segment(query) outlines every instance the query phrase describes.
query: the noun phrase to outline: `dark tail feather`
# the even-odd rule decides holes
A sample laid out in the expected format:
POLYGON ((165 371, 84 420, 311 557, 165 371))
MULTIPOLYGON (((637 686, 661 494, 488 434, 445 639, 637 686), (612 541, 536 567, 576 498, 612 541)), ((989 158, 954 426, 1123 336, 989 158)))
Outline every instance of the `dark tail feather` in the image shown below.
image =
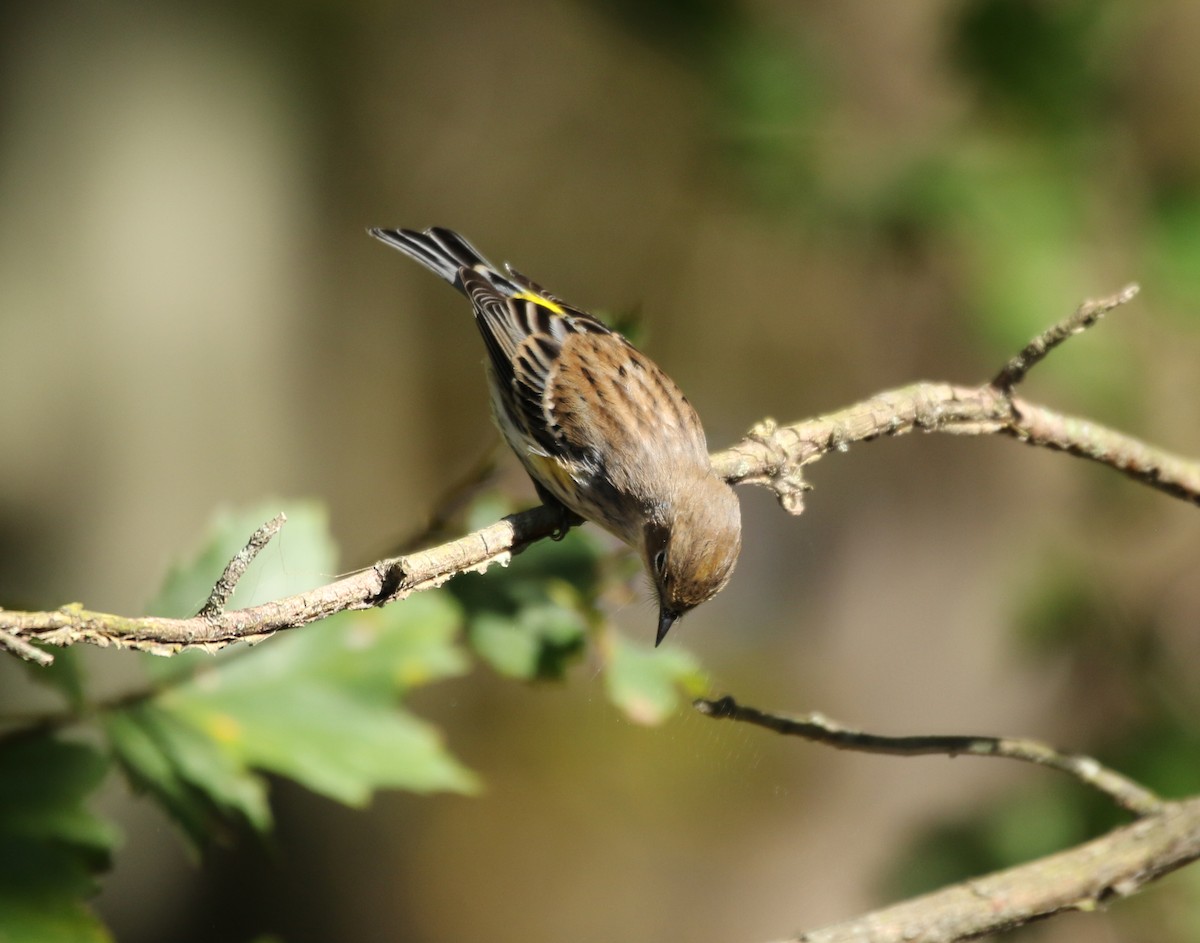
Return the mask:
POLYGON ((434 227, 422 233, 413 230, 372 228, 368 230, 372 236, 399 250, 425 266, 465 294, 465 290, 458 273, 462 267, 481 272, 502 294, 511 295, 520 291, 520 287, 498 272, 466 239, 449 229, 434 227))

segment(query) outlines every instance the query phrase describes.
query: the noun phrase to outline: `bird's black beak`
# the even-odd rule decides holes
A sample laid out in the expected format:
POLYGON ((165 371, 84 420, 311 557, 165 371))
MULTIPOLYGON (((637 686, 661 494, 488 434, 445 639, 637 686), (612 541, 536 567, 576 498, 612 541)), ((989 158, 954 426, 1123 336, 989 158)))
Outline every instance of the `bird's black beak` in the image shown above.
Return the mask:
POLYGON ((659 625, 655 645, 657 647, 661 644, 671 627, 678 617, 678 613, 666 608, 660 608, 660 614, 659 625))

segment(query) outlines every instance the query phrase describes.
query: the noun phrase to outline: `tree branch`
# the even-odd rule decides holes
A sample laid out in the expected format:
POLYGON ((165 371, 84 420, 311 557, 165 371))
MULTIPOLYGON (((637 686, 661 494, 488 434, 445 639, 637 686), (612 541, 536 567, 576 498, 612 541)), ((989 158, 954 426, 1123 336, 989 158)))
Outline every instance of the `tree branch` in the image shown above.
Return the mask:
POLYGON ((950 943, 1012 928, 1065 911, 1092 911, 1115 898, 1126 897, 1168 873, 1200 858, 1200 797, 1166 805, 1160 811, 1077 847, 1022 865, 956 884, 923 896, 791 938, 790 943, 950 943))
POLYGON ((1042 360, 1051 351, 1072 335, 1080 333, 1093 325, 1104 315, 1115 308, 1132 300, 1140 290, 1136 284, 1130 284, 1114 295, 1096 300, 1086 300, 1080 304, 1075 313, 1036 337, 993 378, 991 385, 1002 392, 1009 393, 1024 379, 1030 369, 1042 360))
POLYGON ((693 704, 702 714, 719 719, 731 719, 848 751, 910 756, 923 755, 969 755, 998 757, 1036 764, 1061 771, 1104 794, 1126 811, 1141 816, 1159 813, 1166 803, 1151 791, 1101 764, 1091 757, 1063 753, 1042 742, 1020 738, 967 735, 951 736, 920 735, 916 736, 885 736, 847 728, 817 712, 795 717, 770 713, 739 704, 730 695, 716 700, 700 699, 693 704))
POLYGON ((276 632, 304 625, 343 611, 371 608, 403 599, 413 593, 434 588, 460 573, 482 572, 495 563, 506 565, 513 555, 539 539, 555 534, 561 528, 561 514, 543 506, 509 516, 466 536, 428 550, 383 560, 368 568, 306 592, 243 609, 211 612, 189 618, 129 617, 91 611, 75 603, 48 612, 23 612, 0 610, 0 629, 18 638, 29 637, 50 645, 66 646, 82 642, 135 649, 168 655, 189 648, 219 649, 237 640, 257 641, 276 632))
POLYGON ((1179 456, 1085 419, 1065 415, 1014 396, 1012 391, 1045 356, 1065 340, 1094 325, 1106 313, 1136 297, 1138 287, 1131 284, 1112 296, 1084 302, 1073 314, 1036 337, 988 383, 976 388, 928 381, 882 393, 845 409, 784 427, 769 419, 759 422, 742 442, 712 457, 715 469, 731 482, 760 484, 773 489, 787 512, 798 515, 803 509, 803 493, 808 490, 800 470, 831 452, 846 452, 852 444, 919 431, 966 435, 1006 434, 1030 445, 1061 451, 1098 462, 1176 498, 1200 505, 1200 462, 1179 456))
POLYGON ((251 536, 244 547, 229 562, 211 592, 205 604, 199 611, 198 616, 207 619, 218 617, 224 610, 226 604, 249 565, 282 527, 286 520, 286 514, 280 513, 274 518, 260 526, 251 536))
POLYGON ((1200 798, 1170 803, 1089 757, 1063 754, 1041 742, 1023 739, 967 736, 922 736, 888 737, 849 729, 817 713, 791 718, 738 704, 731 696, 716 700, 699 699, 694 704, 703 715, 739 721, 846 750, 904 755, 959 754, 1005 757, 1058 769, 1107 795, 1121 807, 1139 816, 1138 821, 1078 847, 988 876, 977 878, 824 928, 800 934, 788 943, 950 943, 1008 929, 1067 910, 1092 911, 1112 898, 1128 896, 1167 873, 1200 858, 1200 798))
POLYGON ((0 648, 16 656, 44 667, 53 663, 54 659, 53 655, 40 649, 7 631, 0 629, 0 648))
MULTIPOLYGON (((742 442, 711 457, 715 470, 733 483, 755 483, 772 488, 789 513, 800 514, 805 485, 801 469, 827 454, 846 451, 851 444, 918 430, 963 435, 1007 434, 1027 443, 1091 459, 1178 498, 1200 505, 1200 464, 1089 421, 1067 416, 1012 396, 1012 389, 1048 352, 1136 294, 1134 285, 1110 297, 1084 303, 1074 314, 1037 337, 990 382, 977 388, 925 382, 883 393, 839 411, 783 427, 768 419, 756 425, 742 442)), ((241 610, 225 611, 219 584, 202 613, 189 619, 135 618, 90 611, 75 603, 49 612, 0 611, 0 647, 29 658, 28 639, 60 647, 80 643, 121 646, 168 654, 194 647, 217 649, 241 639, 252 641, 344 611, 383 605, 440 585, 459 573, 482 572, 496 562, 503 564, 531 543, 562 531, 560 515, 538 506, 435 548, 382 560, 355 574, 304 593, 241 610)), ((229 570, 236 584, 236 559, 229 570)))

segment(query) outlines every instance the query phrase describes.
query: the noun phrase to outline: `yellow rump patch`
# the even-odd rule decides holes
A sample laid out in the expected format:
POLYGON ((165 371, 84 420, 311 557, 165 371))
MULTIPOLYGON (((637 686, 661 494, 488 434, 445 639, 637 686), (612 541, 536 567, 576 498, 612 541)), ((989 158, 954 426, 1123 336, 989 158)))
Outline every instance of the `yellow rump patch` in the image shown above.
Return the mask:
POLYGON ((531 292, 526 291, 514 294, 512 297, 520 300, 527 300, 539 305, 559 315, 565 315, 565 310, 558 304, 550 300, 531 292))

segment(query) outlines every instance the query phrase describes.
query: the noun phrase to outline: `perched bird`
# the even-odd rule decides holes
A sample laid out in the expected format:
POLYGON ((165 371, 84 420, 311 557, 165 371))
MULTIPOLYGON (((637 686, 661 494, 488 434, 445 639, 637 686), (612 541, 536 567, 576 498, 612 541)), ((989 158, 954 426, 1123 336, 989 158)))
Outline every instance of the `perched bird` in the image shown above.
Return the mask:
POLYGON ((371 229, 370 234, 426 266, 468 297, 487 350, 487 372, 495 421, 532 479, 542 500, 601 526, 638 550, 653 582, 660 606, 656 646, 681 615, 716 595, 727 583, 740 552, 740 507, 732 488, 711 469, 704 432, 697 414, 675 383, 653 362, 593 316, 560 300, 506 264, 504 274, 491 265, 462 237, 446 228, 424 231, 371 229))

